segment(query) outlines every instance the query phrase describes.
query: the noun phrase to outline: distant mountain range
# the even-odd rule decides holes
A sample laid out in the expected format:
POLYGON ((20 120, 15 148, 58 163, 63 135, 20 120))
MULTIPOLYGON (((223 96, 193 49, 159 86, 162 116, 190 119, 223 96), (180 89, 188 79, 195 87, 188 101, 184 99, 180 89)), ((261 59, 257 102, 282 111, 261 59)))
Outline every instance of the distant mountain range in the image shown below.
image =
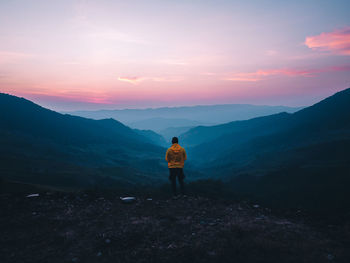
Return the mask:
MULTIPOLYGON (((137 122, 128 123, 128 126, 133 128, 140 129, 148 130, 152 130, 158 133, 159 133, 166 129, 172 128, 193 127, 201 125, 209 125, 211 124, 208 122, 201 122, 193 120, 182 118, 183 119, 176 118, 178 119, 164 118, 149 118, 151 119, 147 119, 136 121, 137 122)), ((211 123, 212 126, 214 124, 212 123, 211 123)))
POLYGON ((113 119, 95 120, 74 116, 61 114, 41 107, 25 99, 5 94, 0 94, 0 139, 1 145, 0 149, 1 175, 15 180, 33 182, 45 184, 69 186, 76 185, 90 185, 98 184, 102 181, 113 181, 112 178, 131 183, 135 183, 144 180, 145 183, 151 183, 153 177, 157 177, 166 165, 163 159, 165 149, 155 145, 160 136, 152 132, 134 130, 113 119), (128 178, 122 178, 125 174, 128 178))
MULTIPOLYGON (((83 111, 65 112, 67 113, 88 118, 97 119, 113 118, 133 128, 142 129, 149 129, 157 132, 163 135, 162 131, 168 128, 188 127, 202 125, 213 125, 238 120, 244 120, 256 117, 268 115, 281 112, 288 112, 292 113, 302 108, 297 108, 281 106, 268 106, 260 105, 238 104, 226 104, 224 105, 207 105, 180 107, 171 107, 140 109, 109 110, 89 111, 83 111)), ((180 135, 178 134, 174 134, 173 136, 180 135)))
MULTIPOLYGON (((342 207, 350 205, 350 127, 350 89, 346 89, 316 104, 293 113, 282 112, 274 108, 279 113, 247 120, 234 121, 214 126, 206 126, 166 128, 162 130, 168 141, 173 134, 180 134, 180 144, 186 148, 188 155, 186 166, 187 180, 206 179, 219 179, 225 182, 224 186, 231 191, 281 205, 307 205, 314 207, 342 207)), ((152 187, 167 180, 167 166, 164 160, 166 142, 160 135, 150 130, 132 129, 113 119, 94 120, 55 112, 41 107, 25 99, 5 94, 0 94, 0 176, 8 180, 61 187, 99 187, 103 188, 130 187, 134 185, 147 184, 152 187)), ((207 106, 137 110, 130 110, 134 117, 129 120, 137 123, 136 113, 142 114, 140 118, 158 120, 165 117, 146 116, 147 112, 168 112, 167 118, 188 119, 188 116, 204 116, 196 122, 213 120, 217 121, 230 117, 224 114, 220 120, 217 108, 249 107, 256 116, 256 106, 246 105, 223 105, 219 106, 207 106), (209 110, 206 115, 204 109, 209 110)), ((124 115, 124 119, 130 111, 110 111, 124 115)), ((231 118, 235 118, 239 115, 231 114, 231 118)))

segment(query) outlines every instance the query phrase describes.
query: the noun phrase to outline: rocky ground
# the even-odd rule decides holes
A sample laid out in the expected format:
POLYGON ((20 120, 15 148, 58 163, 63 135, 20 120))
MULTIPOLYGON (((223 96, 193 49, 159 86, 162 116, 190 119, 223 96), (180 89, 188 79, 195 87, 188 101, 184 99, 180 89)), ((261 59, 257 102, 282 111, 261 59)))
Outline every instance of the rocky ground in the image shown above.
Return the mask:
POLYGON ((124 262, 246 262, 350 262, 350 229, 349 224, 335 225, 321 225, 315 226, 299 218, 278 216, 269 209, 243 202, 231 202, 191 196, 178 199, 150 199, 146 197, 138 197, 135 202, 127 204, 122 202, 118 196, 107 196, 88 193, 78 193, 46 192, 38 196, 28 197, 23 194, 2 194, 0 198, 0 246, 1 262, 36 262, 124 262))

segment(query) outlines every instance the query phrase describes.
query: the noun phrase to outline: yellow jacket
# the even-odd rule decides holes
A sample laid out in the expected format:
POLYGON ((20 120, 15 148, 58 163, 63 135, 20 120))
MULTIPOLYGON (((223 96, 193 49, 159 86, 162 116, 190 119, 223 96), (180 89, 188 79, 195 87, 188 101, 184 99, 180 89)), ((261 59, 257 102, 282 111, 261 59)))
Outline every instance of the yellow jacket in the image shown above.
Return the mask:
POLYGON ((183 168, 184 166, 184 162, 187 158, 186 152, 185 149, 178 144, 176 143, 175 143, 167 150, 165 158, 168 163, 168 167, 171 168, 183 168))

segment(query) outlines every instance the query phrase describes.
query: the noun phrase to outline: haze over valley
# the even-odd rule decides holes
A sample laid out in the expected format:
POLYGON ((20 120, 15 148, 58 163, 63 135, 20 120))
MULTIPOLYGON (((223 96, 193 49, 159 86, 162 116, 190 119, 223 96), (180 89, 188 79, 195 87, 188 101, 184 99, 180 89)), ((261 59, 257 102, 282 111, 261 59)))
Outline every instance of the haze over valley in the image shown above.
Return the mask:
POLYGON ((297 108, 281 106, 262 106, 243 104, 232 104, 230 105, 217 105, 177 107, 172 107, 148 109, 135 109, 113 110, 85 111, 62 112, 88 118, 96 119, 113 118, 133 128, 144 130, 151 130, 160 134, 169 142, 172 137, 180 134, 196 126, 209 126, 237 120, 246 120, 255 117, 269 115, 274 113, 287 112, 292 113, 302 108, 297 108))

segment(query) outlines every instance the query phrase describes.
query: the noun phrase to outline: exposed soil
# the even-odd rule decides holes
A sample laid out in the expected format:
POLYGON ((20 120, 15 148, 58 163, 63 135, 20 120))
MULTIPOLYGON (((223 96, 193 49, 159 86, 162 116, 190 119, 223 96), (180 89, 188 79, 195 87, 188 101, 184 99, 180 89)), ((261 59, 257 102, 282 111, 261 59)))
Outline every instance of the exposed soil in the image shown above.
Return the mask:
POLYGON ((2 263, 13 262, 124 262, 253 262, 318 262, 350 262, 349 244, 350 236, 350 225, 315 227, 298 219, 290 219, 272 214, 270 210, 245 203, 236 203, 199 197, 184 197, 177 199, 155 199, 149 200, 145 197, 137 198, 135 202, 128 204, 122 203, 118 196, 99 196, 95 194, 47 192, 37 197, 28 197, 22 194, 3 194, 0 198, 0 251, 2 263))

